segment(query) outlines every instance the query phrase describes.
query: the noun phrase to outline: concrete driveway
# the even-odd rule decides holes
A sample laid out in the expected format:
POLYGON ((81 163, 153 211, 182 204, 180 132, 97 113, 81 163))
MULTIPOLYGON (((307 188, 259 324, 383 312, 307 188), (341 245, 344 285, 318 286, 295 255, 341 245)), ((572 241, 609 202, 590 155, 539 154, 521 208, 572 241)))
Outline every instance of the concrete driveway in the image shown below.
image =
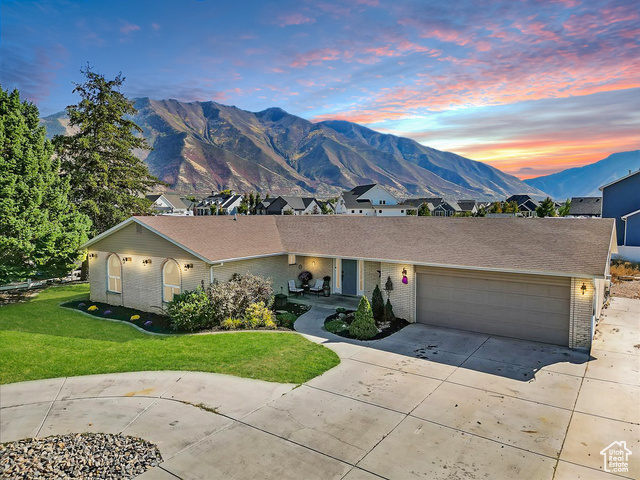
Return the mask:
POLYGON ((376 342, 350 342, 321 330, 322 320, 333 311, 315 307, 295 324, 309 338, 337 351, 342 361, 339 366, 299 387, 212 374, 176 372, 143 372, 27 382, 0 387, 0 441, 70 432, 99 431, 140 436, 158 444, 165 461, 140 479, 285 478, 330 478, 352 480, 383 478, 474 479, 605 479, 640 478, 640 300, 615 299, 599 327, 591 356, 548 345, 413 324, 397 334, 376 342), (631 452, 628 472, 615 475, 604 472, 601 451, 614 441, 624 441, 631 452))

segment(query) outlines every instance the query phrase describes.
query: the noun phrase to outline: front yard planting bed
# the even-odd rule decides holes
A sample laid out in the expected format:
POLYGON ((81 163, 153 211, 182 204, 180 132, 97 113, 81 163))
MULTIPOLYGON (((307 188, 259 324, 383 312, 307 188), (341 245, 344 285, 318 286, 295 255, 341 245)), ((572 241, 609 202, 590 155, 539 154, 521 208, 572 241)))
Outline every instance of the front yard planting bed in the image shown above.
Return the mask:
POLYGON ((97 302, 92 302, 85 299, 77 299, 63 303, 62 307, 78 310, 99 318, 112 319, 132 323, 138 327, 150 332, 167 334, 176 332, 171 325, 170 319, 166 316, 136 310, 120 306, 114 306, 97 302))
POLYGON ((284 383, 303 383, 337 365, 340 359, 333 351, 309 341, 297 334, 289 332, 238 332, 209 335, 178 335, 156 336, 132 328, 125 324, 91 317, 59 305, 75 300, 87 302, 89 284, 47 288, 29 301, 0 307, 0 384, 49 378, 96 374, 141 371, 175 370, 213 372, 284 383))
MULTIPOLYGON (((342 337, 356 339, 349 334, 349 327, 354 318, 355 310, 344 310, 346 311, 333 314, 325 319, 324 326, 326 330, 342 337)), ((376 340, 384 338, 392 334, 397 332, 409 324, 406 320, 397 317, 395 320, 389 323, 376 323, 379 333, 369 340, 376 340)))

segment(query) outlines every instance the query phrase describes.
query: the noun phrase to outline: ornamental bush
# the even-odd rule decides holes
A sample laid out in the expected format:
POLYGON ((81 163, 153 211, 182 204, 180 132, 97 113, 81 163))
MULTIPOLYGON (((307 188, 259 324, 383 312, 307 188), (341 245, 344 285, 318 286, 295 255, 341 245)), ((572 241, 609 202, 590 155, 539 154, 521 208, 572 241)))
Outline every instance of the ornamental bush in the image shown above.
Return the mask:
POLYGON ((287 312, 276 315, 276 322, 277 326, 288 328, 292 329, 294 324, 297 319, 296 315, 290 312, 287 312))
POLYGON ((209 328, 218 323, 213 319, 215 318, 212 304, 210 303, 208 294, 203 287, 198 287, 196 290, 183 292, 178 295, 175 295, 173 300, 167 304, 166 311, 171 320, 172 327, 176 330, 185 331, 194 331, 209 328))
POLYGON ((361 340, 367 340, 373 338, 378 332, 374 319, 370 303, 364 295, 360 301, 358 308, 355 314, 355 317, 349 328, 349 332, 351 336, 361 340))
POLYGON ((273 315, 271 310, 261 301, 256 303, 252 303, 247 309, 245 314, 244 321, 246 328, 258 328, 262 327, 275 329, 276 325, 273 320, 273 315))
POLYGON ((384 300, 380 289, 377 284, 372 295, 371 306, 374 318, 378 322, 383 321, 384 309, 384 300))
POLYGON ((266 308, 270 308, 273 300, 273 293, 272 280, 249 274, 241 276, 235 274, 229 282, 215 282, 211 284, 207 292, 212 309, 214 324, 218 324, 227 318, 243 318, 249 306, 254 303, 263 302, 266 308))
POLYGON ((233 330, 237 329, 245 327, 244 326, 244 320, 240 319, 227 318, 220 323, 220 327, 225 330, 233 330))
POLYGON ((388 299, 384 307, 383 321, 386 322, 392 322, 396 319, 395 314, 394 314, 392 305, 389 299, 388 299))

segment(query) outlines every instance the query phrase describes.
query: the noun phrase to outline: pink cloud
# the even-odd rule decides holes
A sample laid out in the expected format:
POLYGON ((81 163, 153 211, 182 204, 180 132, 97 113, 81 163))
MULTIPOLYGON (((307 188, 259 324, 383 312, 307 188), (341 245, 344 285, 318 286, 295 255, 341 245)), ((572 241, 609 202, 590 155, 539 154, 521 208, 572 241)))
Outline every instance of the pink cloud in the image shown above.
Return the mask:
POLYGON ((151 25, 153 29, 153 30, 157 31, 160 30, 161 26, 157 23, 152 23, 151 25))
POLYGON ((322 49, 314 49, 301 54, 297 54, 292 62, 291 61, 290 67, 297 68, 305 67, 310 64, 315 65, 320 65, 325 61, 333 61, 338 59, 341 53, 338 49, 324 48, 322 49))
POLYGON ((141 27, 137 25, 126 22, 123 26, 119 29, 121 33, 127 35, 133 32, 138 31, 142 28, 141 27))
POLYGON ((300 25, 304 24, 315 23, 315 19, 313 19, 301 13, 297 12, 279 17, 279 25, 282 27, 293 25, 300 25))

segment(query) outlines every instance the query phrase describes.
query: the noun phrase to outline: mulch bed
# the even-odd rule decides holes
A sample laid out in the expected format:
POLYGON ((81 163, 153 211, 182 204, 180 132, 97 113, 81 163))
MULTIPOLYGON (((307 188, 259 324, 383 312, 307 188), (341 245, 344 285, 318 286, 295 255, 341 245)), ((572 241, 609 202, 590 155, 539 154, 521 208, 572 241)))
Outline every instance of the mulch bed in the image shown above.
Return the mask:
MULTIPOLYGON (((327 330, 339 336, 346 338, 356 339, 349 334, 348 326, 353 320, 355 312, 354 310, 346 310, 345 312, 332 314, 326 318, 324 323, 326 329, 327 323, 341 321, 345 326, 345 328, 332 331, 328 329, 327 330)), ((376 340, 384 338, 397 332, 409 325, 409 322, 401 318, 397 318, 388 324, 384 324, 376 322, 376 325, 380 332, 370 340, 376 340)))
POLYGON ((162 457, 156 445, 136 437, 98 433, 84 433, 53 436, 42 438, 35 438, 0 444, 0 478, 23 479, 65 479, 70 478, 81 479, 132 479, 162 462, 162 457))
POLYGON ((98 302, 92 302, 88 300, 75 300, 62 304, 63 307, 75 309, 99 318, 120 320, 126 322, 131 323, 147 331, 155 333, 172 334, 177 332, 172 327, 169 317, 152 313, 144 312, 120 306, 114 306, 98 302), (98 308, 94 310, 88 310, 94 306, 98 308), (135 320, 135 316, 140 317, 135 320))

